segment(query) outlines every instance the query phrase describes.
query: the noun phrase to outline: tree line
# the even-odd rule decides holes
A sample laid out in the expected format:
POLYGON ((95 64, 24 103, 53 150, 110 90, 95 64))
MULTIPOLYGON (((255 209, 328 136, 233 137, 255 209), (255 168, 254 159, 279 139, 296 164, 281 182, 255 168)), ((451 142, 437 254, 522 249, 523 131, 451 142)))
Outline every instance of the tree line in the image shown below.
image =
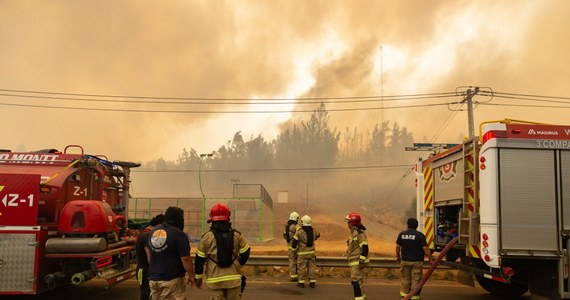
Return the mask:
POLYGON ((357 127, 340 130, 331 126, 330 117, 323 102, 313 112, 308 119, 287 125, 274 140, 266 140, 260 134, 246 139, 239 130, 234 134, 232 139, 217 149, 212 157, 204 158, 193 148, 188 149, 184 148, 176 160, 170 161, 162 158, 143 164, 142 170, 172 171, 181 170, 196 170, 200 168, 207 179, 204 183, 211 195, 218 191, 226 190, 230 180, 246 183, 256 183, 263 184, 273 197, 277 191, 288 191, 289 201, 319 205, 328 204, 367 206, 372 205, 374 210, 401 205, 402 201, 408 203, 413 195, 413 184, 403 187, 404 193, 397 192, 393 199, 386 199, 387 194, 392 191, 407 169, 413 166, 416 154, 403 151, 414 142, 412 135, 407 129, 396 122, 385 121, 378 123, 371 129, 360 131, 357 127))

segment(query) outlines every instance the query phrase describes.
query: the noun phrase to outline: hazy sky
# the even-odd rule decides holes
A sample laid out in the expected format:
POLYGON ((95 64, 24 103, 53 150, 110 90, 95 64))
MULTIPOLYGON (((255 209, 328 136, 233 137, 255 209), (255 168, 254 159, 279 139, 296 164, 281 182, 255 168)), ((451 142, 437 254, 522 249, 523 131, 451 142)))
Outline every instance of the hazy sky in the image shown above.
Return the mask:
MULTIPOLYGON (((91 154, 104 154, 112 160, 150 161, 161 157, 174 160, 183 148, 194 148, 200 153, 218 149, 240 129, 246 139, 261 134, 270 141, 288 120, 307 119, 310 113, 289 114, 285 112, 308 108, 291 104, 247 104, 247 99, 277 99, 301 97, 338 97, 423 94, 455 91, 458 86, 490 86, 495 92, 567 97, 570 78, 570 1, 557 0, 497 1, 420 1, 416 0, 330 1, 273 0, 269 1, 119 1, 90 1, 70 0, 48 1, 2 0, 0 5, 0 107, 2 114, 0 125, 3 129, 1 148, 34 150, 48 148, 62 149, 69 144, 80 144, 91 154), (19 93, 6 90, 114 96, 137 96, 150 98, 128 98, 19 93), (188 105, 161 103, 180 101, 166 98, 215 98, 198 104, 188 105), (234 113, 247 110, 266 113, 234 113)), ((453 113, 445 106, 380 110, 387 107, 462 100, 459 96, 454 98, 361 104, 357 107, 375 108, 354 112, 331 112, 331 121, 340 129, 357 126, 361 132, 384 119, 410 129, 416 140, 438 138, 437 142, 448 142, 468 133, 466 112, 453 113)), ((516 107, 501 105, 479 105, 475 111, 475 122, 508 118, 554 123, 570 124, 569 108, 516 107)), ((525 102, 514 99, 493 99, 492 104, 552 105, 553 103, 525 102)))

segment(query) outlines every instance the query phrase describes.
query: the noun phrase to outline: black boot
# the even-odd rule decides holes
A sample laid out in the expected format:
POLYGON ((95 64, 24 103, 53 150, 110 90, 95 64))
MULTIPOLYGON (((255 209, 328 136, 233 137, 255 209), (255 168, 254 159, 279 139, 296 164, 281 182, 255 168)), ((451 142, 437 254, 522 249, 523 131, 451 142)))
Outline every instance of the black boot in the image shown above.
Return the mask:
POLYGON ((351 282, 353 289, 354 297, 362 297, 362 291, 358 282, 354 281, 351 281, 351 282))

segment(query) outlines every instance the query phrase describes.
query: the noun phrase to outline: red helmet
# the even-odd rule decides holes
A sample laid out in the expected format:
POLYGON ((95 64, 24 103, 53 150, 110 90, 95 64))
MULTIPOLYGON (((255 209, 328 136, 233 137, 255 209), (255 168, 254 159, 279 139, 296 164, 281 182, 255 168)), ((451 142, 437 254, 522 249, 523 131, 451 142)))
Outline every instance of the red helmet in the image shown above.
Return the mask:
POLYGON ((345 218, 345 220, 350 222, 353 226, 358 226, 362 225, 361 218, 362 217, 358 214, 353 212, 354 213, 349 213, 345 218))
POLYGON ((210 221, 214 222, 217 221, 229 221, 230 217, 230 210, 228 206, 222 203, 217 203, 212 206, 210 213, 210 221))

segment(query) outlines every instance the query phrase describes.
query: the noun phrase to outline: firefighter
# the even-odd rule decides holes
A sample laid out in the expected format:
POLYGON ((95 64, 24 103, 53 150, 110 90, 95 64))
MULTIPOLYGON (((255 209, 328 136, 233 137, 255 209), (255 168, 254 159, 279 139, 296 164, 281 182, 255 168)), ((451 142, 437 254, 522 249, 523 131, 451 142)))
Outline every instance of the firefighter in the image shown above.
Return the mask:
POLYGON ((208 223, 212 224, 210 230, 203 235, 196 250, 195 267, 196 278, 198 288, 202 285, 204 272, 206 276, 206 284, 211 291, 210 300, 230 300, 241 299, 242 294, 245 287, 245 277, 242 271, 242 267, 247 262, 250 252, 250 247, 239 231, 231 228, 229 207, 221 203, 217 203, 212 206, 208 223))
POLYGON ((293 250, 291 245, 293 240, 293 237, 299 227, 298 222, 299 218, 299 214, 296 212, 291 212, 283 234, 284 239, 287 241, 288 249, 289 268, 290 278, 290 282, 298 282, 297 259, 297 252, 293 250))
POLYGON ((155 227, 150 231, 146 249, 145 250, 149 259, 149 284, 151 291, 151 300, 170 299, 186 299, 186 284, 191 284, 191 287, 196 284, 193 265, 190 255, 190 244, 188 236, 184 232, 184 211, 178 207, 168 207, 165 213, 165 222, 155 227), (184 280, 187 272, 189 274, 187 281, 184 280))
POLYGON ((348 214, 345 218, 348 224, 348 228, 350 229, 350 235, 347 241, 347 252, 348 264, 350 268, 350 276, 354 297, 355 300, 367 299, 363 288, 363 281, 365 272, 365 268, 369 265, 369 248, 365 231, 366 229, 362 223, 361 216, 358 214, 353 212, 348 214))
POLYGON ((141 233, 138 237, 136 243, 137 269, 137 279, 139 283, 140 287, 140 300, 146 300, 150 299, 150 291, 148 275, 148 271, 149 265, 148 260, 145 249, 148 239, 150 231, 156 226, 164 222, 165 218, 164 214, 160 214, 151 219, 149 224, 141 233))
POLYGON ((315 241, 320 237, 320 233, 312 227, 312 221, 310 216, 304 215, 301 219, 301 227, 295 232, 291 246, 293 251, 297 252, 297 258, 298 282, 297 286, 303 288, 305 287, 305 278, 308 278, 310 288, 316 288, 316 274, 315 276, 316 266, 315 241))
MULTIPOLYGON (((401 281, 400 296, 405 297, 419 282, 422 276, 424 255, 429 259, 431 264, 434 260, 429 250, 424 234, 416 230, 418 226, 418 220, 414 218, 409 218, 407 221, 407 229, 399 233, 396 243, 396 256, 397 260, 400 264, 401 281)), ((411 299, 420 299, 421 288, 411 299)))

